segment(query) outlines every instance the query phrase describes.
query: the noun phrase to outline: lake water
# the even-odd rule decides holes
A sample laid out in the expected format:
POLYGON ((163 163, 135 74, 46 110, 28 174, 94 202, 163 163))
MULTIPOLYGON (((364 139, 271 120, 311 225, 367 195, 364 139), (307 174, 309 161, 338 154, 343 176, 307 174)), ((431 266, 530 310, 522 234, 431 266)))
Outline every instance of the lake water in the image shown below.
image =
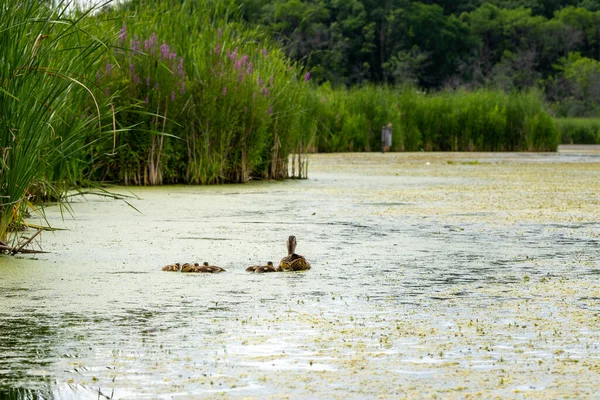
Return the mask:
POLYGON ((52 253, 0 258, 0 397, 57 399, 220 398, 407 398, 434 397, 598 398, 600 370, 600 152, 597 147, 562 147, 558 154, 411 153, 311 155, 308 179, 205 187, 113 188, 114 192, 133 196, 126 202, 93 195, 73 198, 72 215, 56 206, 45 209, 50 225, 67 230, 43 233, 39 246, 52 253), (246 274, 246 266, 278 260, 286 254, 285 240, 290 233, 298 236, 298 250, 314 267, 309 271, 296 273, 246 274), (185 274, 160 271, 165 263, 207 261, 228 270, 221 274, 185 274))

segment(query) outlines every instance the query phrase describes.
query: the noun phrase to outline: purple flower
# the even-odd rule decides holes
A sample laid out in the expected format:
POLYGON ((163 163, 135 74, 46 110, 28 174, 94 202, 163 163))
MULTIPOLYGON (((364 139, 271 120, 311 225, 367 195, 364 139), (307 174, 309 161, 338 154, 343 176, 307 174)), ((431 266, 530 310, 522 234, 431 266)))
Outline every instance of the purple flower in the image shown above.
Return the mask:
POLYGON ((243 110, 244 114, 248 113, 247 112, 247 107, 244 107, 243 110))
POLYGON ((149 44, 149 40, 144 40, 144 51, 147 52, 150 46, 149 44))
POLYGON ((241 83, 242 83, 244 78, 244 74, 242 73, 240 73, 238 78, 238 82, 241 83))
POLYGON ((146 86, 149 87, 150 85, 150 77, 147 77, 146 80, 146 86))
POLYGON ((149 103, 149 99, 147 95, 145 98, 145 103, 148 104, 149 103))
POLYGON ((243 65, 247 64, 248 60, 248 55, 244 54, 241 59, 241 61, 242 65, 243 65))
POLYGON ((130 64, 130 68, 129 68, 130 70, 130 74, 133 74, 134 72, 134 64, 132 64, 134 63, 130 64))
POLYGON ((309 81, 310 77, 310 72, 307 72, 304 77, 304 82, 305 82, 309 81))
POLYGON ((131 49, 134 51, 139 51, 140 41, 139 42, 137 35, 136 37, 135 35, 134 40, 132 40, 132 45, 131 49))
POLYGON ((135 84, 139 84, 140 82, 141 81, 139 76, 138 75, 134 75, 134 82, 135 84))
POLYGON ((241 62, 240 60, 236 60, 235 63, 234 67, 236 71, 237 70, 241 67, 241 62))
POLYGON ((268 110, 268 112, 271 116, 273 113, 273 108, 271 105, 268 110))
POLYGON ((171 60, 175 59, 176 55, 176 53, 170 53, 169 56, 169 60, 171 60))
POLYGON ((161 46, 161 58, 166 59, 169 57, 169 48, 167 44, 163 40, 163 44, 161 46))
POLYGON ((171 96, 171 100, 174 101, 175 99, 175 95, 174 91, 172 91, 171 96))
POLYGON ((157 42, 157 36, 155 32, 153 32, 150 37, 149 42, 149 47, 152 55, 154 55, 155 51, 155 45, 157 42))
POLYGON ((119 40, 119 44, 122 45, 122 44, 125 40, 127 36, 126 24, 124 22, 123 26, 120 31, 119 40))
POLYGON ((271 75, 270 80, 270 86, 273 87, 274 85, 274 75, 271 75))
POLYGON ((183 76, 184 75, 183 64, 183 58, 182 56, 179 60, 178 71, 179 76, 183 76))
POLYGON ((262 92, 263 96, 267 96, 267 92, 268 94, 266 87, 263 87, 262 92))
POLYGON ((105 90, 105 95, 108 97, 110 95, 110 91, 109 87, 106 87, 105 90))
POLYGON ((215 55, 217 55, 217 57, 220 53, 220 44, 218 41, 215 47, 215 55))
POLYGON ((154 90, 157 91, 158 91, 159 87, 158 82, 156 82, 154 86, 154 90))
POLYGON ((267 50, 263 48, 262 51, 263 56, 266 57, 267 57, 267 50))
POLYGON ((246 71, 248 75, 251 75, 253 72, 253 64, 251 63, 249 63, 246 71))
POLYGON ((218 31, 218 38, 221 38, 222 34, 222 30, 219 26, 218 31))
POLYGON ((106 63, 105 68, 105 75, 110 75, 112 71, 113 65, 109 63, 106 63))
POLYGON ((222 95, 225 96, 227 93, 227 89, 225 86, 222 91, 222 95))
POLYGON ((180 93, 183 94, 185 93, 185 83, 183 80, 181 83, 181 88, 180 93))

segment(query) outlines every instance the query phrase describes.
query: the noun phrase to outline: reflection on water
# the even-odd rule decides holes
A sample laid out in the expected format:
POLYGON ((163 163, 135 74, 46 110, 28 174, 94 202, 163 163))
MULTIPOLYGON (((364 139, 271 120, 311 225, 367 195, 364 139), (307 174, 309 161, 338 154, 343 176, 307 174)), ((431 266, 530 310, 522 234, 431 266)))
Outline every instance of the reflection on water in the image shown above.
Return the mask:
MULTIPOLYGON (((319 156, 311 160, 313 180, 210 187, 134 188, 140 199, 131 201, 141 214, 119 202, 93 197, 72 204, 78 220, 63 220, 58 210, 48 209, 48 219, 54 226, 70 228, 44 237, 44 248, 53 252, 31 260, 27 258, 0 258, 0 398, 93 398, 252 397, 263 398, 271 396, 357 398, 383 395, 391 398, 433 395, 464 397, 477 391, 504 398, 535 389, 544 397, 593 394, 600 353, 599 225, 587 205, 596 201, 599 168, 589 170, 573 161, 574 155, 436 155, 425 165, 422 154, 390 155, 358 155, 360 168, 342 163, 354 156, 319 156), (578 182, 565 178, 562 189, 577 206, 548 205, 540 215, 532 202, 514 206, 510 197, 501 202, 506 174, 535 183, 537 190, 545 190, 543 174, 555 174, 547 168, 559 168, 563 177, 581 173, 587 192, 568 186, 578 182), (305 255, 314 267, 305 273, 245 274, 245 266, 279 260, 285 253, 285 240, 290 233, 298 237, 298 252, 305 255), (174 262, 211 262, 227 269, 224 274, 194 275, 161 272, 160 266, 174 262), (447 165, 447 157, 478 157, 479 165, 447 165)), ((578 157, 576 162, 598 163, 592 154, 578 157)))

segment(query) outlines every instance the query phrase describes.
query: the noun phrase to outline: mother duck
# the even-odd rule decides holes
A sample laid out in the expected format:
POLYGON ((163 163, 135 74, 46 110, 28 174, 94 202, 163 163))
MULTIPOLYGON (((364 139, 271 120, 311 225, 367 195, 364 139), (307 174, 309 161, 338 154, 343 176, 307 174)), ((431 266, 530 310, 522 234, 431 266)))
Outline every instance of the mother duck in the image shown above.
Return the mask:
POLYGON ((311 267, 307 260, 302 256, 295 253, 295 251, 297 244, 296 237, 292 235, 287 239, 286 245, 287 245, 288 254, 286 257, 282 258, 278 267, 278 271, 296 271, 309 270, 311 267))

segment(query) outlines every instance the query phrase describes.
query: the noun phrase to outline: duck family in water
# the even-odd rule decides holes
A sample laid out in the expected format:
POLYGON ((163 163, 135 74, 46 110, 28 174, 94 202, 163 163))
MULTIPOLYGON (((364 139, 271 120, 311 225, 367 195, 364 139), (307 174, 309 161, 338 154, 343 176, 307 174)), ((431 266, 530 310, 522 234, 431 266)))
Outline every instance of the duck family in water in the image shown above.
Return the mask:
MULTIPOLYGON (((270 261, 265 265, 251 266, 245 269, 247 272, 256 273, 281 272, 288 271, 298 271, 309 270, 311 267, 307 260, 302 256, 295 253, 297 243, 296 236, 290 235, 286 242, 288 255, 281 259, 278 268, 270 261)), ((162 266, 163 271, 195 273, 217 273, 226 271, 222 268, 217 266, 211 266, 208 262, 204 262, 203 265, 196 263, 186 263, 182 264, 178 263, 162 266)))

